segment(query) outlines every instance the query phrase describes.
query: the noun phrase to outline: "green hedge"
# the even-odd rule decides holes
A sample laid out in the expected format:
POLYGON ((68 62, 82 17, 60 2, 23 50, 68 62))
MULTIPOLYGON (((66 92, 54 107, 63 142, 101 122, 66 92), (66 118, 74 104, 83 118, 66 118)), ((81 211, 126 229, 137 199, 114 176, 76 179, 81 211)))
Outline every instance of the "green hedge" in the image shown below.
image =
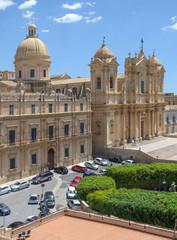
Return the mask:
POLYGON ((105 176, 92 176, 90 177, 86 177, 82 179, 79 183, 77 187, 77 192, 80 198, 86 200, 87 193, 88 194, 94 192, 98 190, 104 190, 116 187, 115 182, 112 178, 105 176))
POLYGON ((174 180, 177 184, 177 164, 167 163, 154 163, 149 165, 147 164, 143 164, 125 165, 114 167, 116 166, 107 167, 107 173, 106 175, 111 177, 115 180, 116 184, 116 185, 123 186, 143 184, 154 184, 158 186, 159 182, 159 180, 162 184, 163 176, 165 176, 165 181, 167 185, 171 185, 171 184, 174 180))
POLYGON ((112 189, 104 191, 97 191, 88 195, 87 200, 92 208, 99 211, 104 214, 109 215, 113 215, 120 218, 136 221, 144 223, 151 224, 163 227, 174 228, 175 219, 177 219, 177 193, 150 191, 138 189, 128 189, 122 188, 118 190, 112 189))

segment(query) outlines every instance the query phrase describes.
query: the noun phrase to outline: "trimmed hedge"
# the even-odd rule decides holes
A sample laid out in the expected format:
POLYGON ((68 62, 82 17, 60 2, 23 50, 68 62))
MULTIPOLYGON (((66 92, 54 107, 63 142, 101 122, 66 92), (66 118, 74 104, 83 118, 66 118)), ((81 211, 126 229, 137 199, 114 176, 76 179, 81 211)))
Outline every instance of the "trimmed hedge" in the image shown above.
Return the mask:
POLYGON ((128 186, 133 185, 133 186, 137 185, 146 184, 153 184, 157 186, 158 186, 160 180, 162 182, 163 178, 162 174, 166 175, 165 176, 165 180, 167 185, 171 185, 174 180, 177 184, 177 164, 167 163, 153 163, 149 165, 145 164, 124 165, 115 167, 116 166, 106 167, 107 171, 106 175, 112 177, 115 181, 117 186, 128 186))
POLYGON ((104 214, 109 215, 113 215, 120 218, 136 221, 143 223, 151 224, 163 227, 174 228, 175 219, 177 219, 177 193, 162 192, 150 191, 138 189, 128 189, 122 188, 118 190, 111 189, 104 191, 97 191, 88 195, 87 200, 92 208, 97 210, 104 214))
POLYGON ((115 182, 111 177, 103 176, 89 176, 91 177, 86 177, 82 179, 79 183, 77 187, 77 192, 80 198, 86 200, 87 193, 88 194, 94 192, 98 190, 104 190, 112 188, 116 188, 115 182))

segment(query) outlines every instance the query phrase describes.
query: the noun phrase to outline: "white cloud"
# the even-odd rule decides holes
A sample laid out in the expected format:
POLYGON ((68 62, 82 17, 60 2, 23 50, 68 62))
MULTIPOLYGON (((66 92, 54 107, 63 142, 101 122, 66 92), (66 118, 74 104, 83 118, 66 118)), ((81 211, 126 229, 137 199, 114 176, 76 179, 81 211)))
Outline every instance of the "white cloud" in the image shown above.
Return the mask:
POLYGON ((95 7, 93 6, 97 3, 96 2, 90 3, 92 2, 86 2, 86 5, 93 7, 95 7))
POLYGON ((75 14, 66 14, 66 15, 60 18, 56 18, 52 19, 56 22, 61 23, 72 23, 80 21, 83 17, 81 15, 75 14))
POLYGON ((11 0, 0 0, 0 10, 5 10, 5 9, 14 5, 16 4, 11 0))
POLYGON ((40 32, 47 33, 51 31, 48 29, 44 29, 40 32))
POLYGON ((92 15, 96 13, 94 11, 90 11, 89 14, 92 15))
POLYGON ((64 3, 63 2, 62 7, 67 9, 74 10, 82 8, 83 3, 78 3, 80 2, 74 4, 72 5, 67 4, 69 3, 64 3))
POLYGON ((176 19, 176 16, 175 16, 171 18, 171 20, 173 23, 176 19))
POLYGON ((34 14, 36 12, 32 11, 28 11, 27 9, 26 13, 23 14, 23 17, 26 18, 31 18, 34 14))
POLYGON ((100 15, 99 17, 92 19, 88 19, 87 18, 86 23, 94 23, 100 20, 102 20, 102 17, 100 15))
POLYGON ((37 4, 37 0, 28 0, 26 1, 18 6, 18 7, 20 10, 25 9, 31 8, 37 4))
POLYGON ((177 23, 173 24, 175 25, 167 26, 163 27, 162 30, 170 29, 175 30, 177 30, 177 23))

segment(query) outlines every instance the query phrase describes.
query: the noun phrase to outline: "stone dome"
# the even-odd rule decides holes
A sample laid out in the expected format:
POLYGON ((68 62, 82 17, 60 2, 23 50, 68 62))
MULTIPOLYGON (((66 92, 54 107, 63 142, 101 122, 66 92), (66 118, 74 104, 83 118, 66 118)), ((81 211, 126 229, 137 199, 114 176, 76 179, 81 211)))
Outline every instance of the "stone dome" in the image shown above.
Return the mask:
POLYGON ((50 56, 47 48, 43 41, 40 40, 36 34, 36 27, 34 24, 30 24, 28 28, 29 32, 29 34, 26 39, 21 42, 18 47, 16 53, 15 58, 16 60, 33 59, 41 59, 45 58, 50 59, 50 56))
POLYGON ((153 55, 151 59, 151 60, 153 64, 158 66, 162 66, 162 63, 155 57, 155 53, 153 51, 153 55))
POLYGON ((103 39, 103 43, 101 48, 97 50, 97 51, 94 56, 95 60, 97 58, 103 59, 110 58, 114 58, 114 55, 111 50, 107 48, 104 40, 103 39))

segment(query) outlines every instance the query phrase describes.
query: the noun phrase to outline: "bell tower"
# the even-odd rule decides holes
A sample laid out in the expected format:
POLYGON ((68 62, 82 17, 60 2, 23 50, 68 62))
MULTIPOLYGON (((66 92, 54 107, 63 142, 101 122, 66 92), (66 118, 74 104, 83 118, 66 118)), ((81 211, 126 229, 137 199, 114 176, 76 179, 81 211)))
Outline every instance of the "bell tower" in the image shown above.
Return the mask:
POLYGON ((89 64, 90 68, 91 78, 91 84, 92 100, 92 104, 108 104, 115 101, 115 95, 117 92, 118 87, 117 84, 117 68, 119 65, 117 62, 117 58, 114 57, 114 55, 111 50, 108 49, 105 43, 104 39, 101 48, 97 50, 97 51, 94 56, 94 60, 92 57, 91 59, 91 63, 89 64))

